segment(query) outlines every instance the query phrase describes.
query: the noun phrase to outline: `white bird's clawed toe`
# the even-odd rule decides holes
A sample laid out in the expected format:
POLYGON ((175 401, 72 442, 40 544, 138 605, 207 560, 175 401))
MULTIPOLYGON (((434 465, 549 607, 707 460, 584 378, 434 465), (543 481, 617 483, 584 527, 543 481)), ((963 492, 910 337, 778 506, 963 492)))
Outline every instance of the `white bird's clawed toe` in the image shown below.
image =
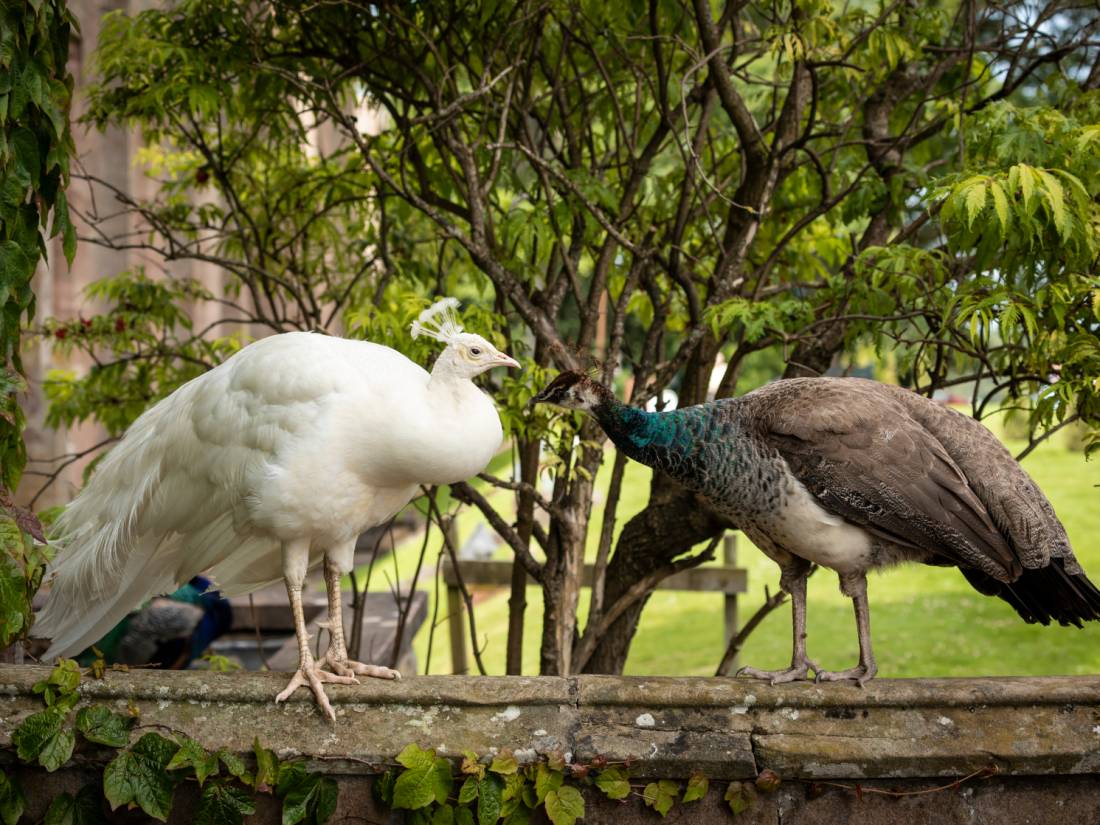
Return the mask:
POLYGON ((817 670, 815 682, 826 682, 852 680, 861 688, 877 674, 877 665, 866 666, 862 665, 845 670, 833 672, 817 670))
POLYGON ((356 675, 363 675, 368 677, 395 680, 401 680, 401 674, 396 670, 381 666, 363 663, 348 659, 337 659, 327 654, 323 663, 336 673, 347 676, 356 675))
POLYGON ((323 683, 346 684, 359 684, 358 679, 351 675, 336 674, 323 670, 319 664, 313 664, 296 671, 286 688, 275 697, 275 702, 279 703, 289 698, 299 687, 309 686, 313 693, 318 704, 327 718, 335 722, 336 715, 323 688, 323 683))
POLYGON ((748 666, 740 668, 735 675, 739 677, 743 676, 766 681, 773 685, 808 680, 808 672, 811 668, 810 663, 806 662, 781 670, 761 670, 748 666))

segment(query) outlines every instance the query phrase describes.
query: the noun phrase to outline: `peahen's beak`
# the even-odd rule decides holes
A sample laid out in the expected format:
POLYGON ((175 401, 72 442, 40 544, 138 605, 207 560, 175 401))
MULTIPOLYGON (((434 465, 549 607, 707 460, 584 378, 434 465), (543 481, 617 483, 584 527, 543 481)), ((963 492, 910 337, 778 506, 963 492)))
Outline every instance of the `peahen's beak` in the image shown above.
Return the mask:
POLYGON ((503 353, 498 352, 496 358, 496 362, 493 366, 503 366, 517 368, 521 366, 519 362, 513 358, 503 353))

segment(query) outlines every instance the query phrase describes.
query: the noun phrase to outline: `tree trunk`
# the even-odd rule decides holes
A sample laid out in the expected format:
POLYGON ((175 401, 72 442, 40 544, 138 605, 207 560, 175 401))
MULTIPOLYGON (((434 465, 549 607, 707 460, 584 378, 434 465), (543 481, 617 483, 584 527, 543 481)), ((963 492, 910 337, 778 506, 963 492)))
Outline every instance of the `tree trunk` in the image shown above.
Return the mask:
MULTIPOLYGON (((608 609, 639 579, 700 543, 734 526, 717 515, 698 497, 666 477, 654 477, 649 505, 625 524, 608 568, 605 586, 605 605, 608 609)), ((584 669, 588 673, 621 674, 641 613, 649 596, 629 607, 599 641, 595 650, 584 669)))

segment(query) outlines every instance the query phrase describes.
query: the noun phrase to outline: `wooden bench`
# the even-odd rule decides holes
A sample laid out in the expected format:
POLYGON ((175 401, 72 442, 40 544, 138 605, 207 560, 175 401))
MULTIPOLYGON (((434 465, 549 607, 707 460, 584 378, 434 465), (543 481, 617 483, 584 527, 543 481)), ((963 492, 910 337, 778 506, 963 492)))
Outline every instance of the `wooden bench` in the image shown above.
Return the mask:
MULTIPOLYGON (((657 585, 658 590, 702 592, 719 592, 724 594, 724 650, 737 631, 737 596, 747 591, 747 571, 736 567, 736 534, 728 533, 723 540, 723 565, 691 568, 668 577, 657 585)), ((449 558, 443 558, 441 572, 447 591, 447 613, 453 674, 464 674, 468 672, 466 637, 465 606, 454 566, 449 558)), ((490 561, 459 559, 462 581, 469 586, 510 587, 513 565, 512 560, 490 561)), ((591 587, 594 575, 594 564, 585 564, 582 587, 591 587)), ((535 581, 528 575, 529 584, 534 585, 535 581)))

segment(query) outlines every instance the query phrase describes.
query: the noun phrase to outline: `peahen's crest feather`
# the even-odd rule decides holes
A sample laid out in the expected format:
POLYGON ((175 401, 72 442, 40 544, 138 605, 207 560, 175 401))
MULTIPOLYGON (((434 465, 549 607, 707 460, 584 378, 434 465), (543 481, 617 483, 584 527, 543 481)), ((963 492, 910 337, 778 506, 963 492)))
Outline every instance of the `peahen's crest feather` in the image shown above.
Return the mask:
POLYGON ((414 339, 423 335, 447 344, 453 343, 463 332, 463 327, 459 324, 454 310, 459 306, 459 299, 451 297, 447 297, 436 302, 420 313, 417 319, 411 324, 411 334, 414 339))

